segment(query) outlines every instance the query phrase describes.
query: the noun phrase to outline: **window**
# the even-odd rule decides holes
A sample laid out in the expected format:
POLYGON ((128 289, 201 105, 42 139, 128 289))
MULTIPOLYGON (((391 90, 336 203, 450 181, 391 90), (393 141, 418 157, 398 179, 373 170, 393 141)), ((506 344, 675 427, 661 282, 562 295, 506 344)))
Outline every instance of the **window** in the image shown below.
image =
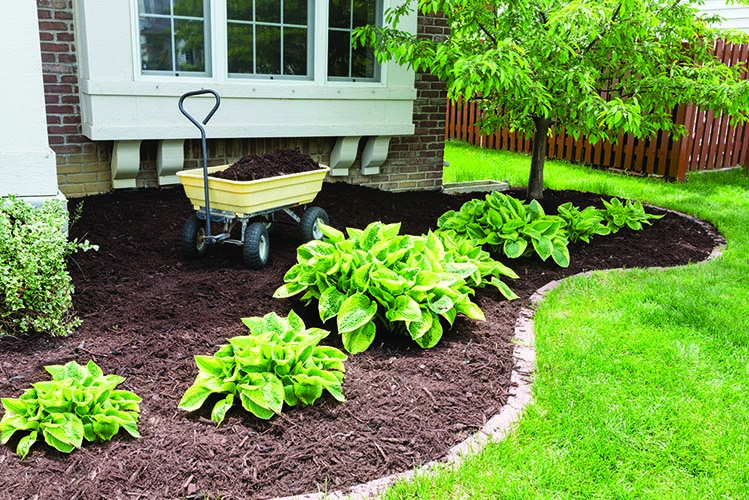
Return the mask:
POLYGON ((228 72, 230 76, 267 76, 278 75, 289 78, 299 77, 311 79, 312 47, 312 0, 227 0, 227 56, 228 72))
POLYGON ((382 14, 382 0, 329 0, 328 58, 328 79, 333 80, 340 80, 355 81, 359 80, 372 81, 379 80, 379 66, 376 62, 372 48, 358 46, 355 50, 352 46, 352 33, 355 28, 372 24, 378 24, 382 14))
POLYGON ((141 72, 145 74, 171 74, 177 76, 184 73, 191 75, 209 75, 209 58, 208 41, 210 37, 207 19, 208 11, 208 0, 138 0, 141 72))

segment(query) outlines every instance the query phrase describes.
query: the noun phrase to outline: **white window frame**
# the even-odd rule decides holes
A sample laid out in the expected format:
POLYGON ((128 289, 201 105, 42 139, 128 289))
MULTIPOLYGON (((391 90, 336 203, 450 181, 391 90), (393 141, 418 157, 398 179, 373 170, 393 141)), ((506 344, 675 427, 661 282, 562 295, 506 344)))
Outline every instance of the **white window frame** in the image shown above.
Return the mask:
MULTIPOLYGON (((312 80, 314 76, 315 30, 315 0, 307 0, 307 25, 305 26, 307 30, 307 75, 256 73, 258 72, 249 73, 232 73, 228 71, 229 62, 228 59, 228 37, 229 31, 228 26, 231 22, 256 26, 281 26, 283 33, 283 27, 300 27, 300 25, 284 24, 283 13, 283 6, 281 6, 281 19, 280 23, 273 23, 241 21, 228 20, 228 12, 223 21, 226 25, 225 36, 227 50, 225 51, 226 57, 227 74, 228 78, 278 80, 312 80)), ((281 41, 281 66, 283 69, 283 45, 284 39, 282 34, 281 41)), ((252 51, 256 52, 257 48, 255 44, 252 51)), ((257 55, 254 58, 255 65, 257 62, 257 55)))
POLYGON ((149 14, 140 12, 139 1, 135 1, 137 23, 136 24, 137 35, 136 39, 138 43, 137 55, 139 71, 144 75, 156 75, 180 77, 181 76, 211 76, 212 72, 212 33, 210 28, 211 22, 211 4, 210 0, 203 0, 203 19, 189 16, 175 15, 173 11, 173 4, 174 0, 170 0, 170 14, 149 14), (160 19, 169 19, 171 27, 171 40, 172 70, 147 70, 143 68, 142 54, 143 49, 140 37, 140 23, 141 17, 146 17, 160 19), (204 50, 204 60, 205 70, 201 72, 193 71, 179 71, 177 68, 177 49, 175 41, 175 32, 174 27, 176 19, 183 20, 190 20, 195 21, 202 20, 203 24, 204 50))
MULTIPOLYGON (((380 82, 382 70, 381 72, 382 65, 377 62, 373 54, 374 62, 374 72, 372 77, 363 77, 351 76, 353 50, 353 46, 349 46, 349 76, 332 76, 328 75, 328 81, 335 82, 380 82)), ((354 28, 353 25, 353 0, 349 0, 351 4, 352 9, 350 13, 349 27, 347 29, 328 26, 326 26, 328 34, 332 31, 345 32, 352 33, 354 28)), ((378 24, 382 24, 384 15, 383 4, 383 0, 376 0, 375 16, 378 24)), ((326 62, 326 72, 328 67, 326 62)))

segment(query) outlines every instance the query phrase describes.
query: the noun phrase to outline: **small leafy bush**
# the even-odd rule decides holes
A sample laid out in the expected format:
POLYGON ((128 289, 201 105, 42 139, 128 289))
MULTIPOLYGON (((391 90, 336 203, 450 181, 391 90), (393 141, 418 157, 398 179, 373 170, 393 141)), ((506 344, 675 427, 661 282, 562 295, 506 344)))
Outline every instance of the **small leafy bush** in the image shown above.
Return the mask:
POLYGON ((246 410, 263 419, 269 419, 275 414, 280 414, 284 403, 290 406, 313 404, 326 391, 339 401, 345 400, 342 390, 346 355, 336 348, 317 344, 330 333, 318 328, 306 328, 304 321, 292 310, 285 319, 272 312, 262 317, 242 318, 243 323, 250 329, 251 335, 233 337, 212 356, 196 355, 195 359, 199 372, 193 385, 186 390, 178 406, 181 410, 192 411, 199 409, 211 394, 228 394, 215 404, 210 418, 219 425, 223 422, 227 411, 232 407, 237 399, 246 410))
POLYGON ((602 199, 605 209, 603 216, 607 222, 608 229, 613 233, 626 226, 634 230, 642 230, 642 223, 651 224, 650 219, 660 219, 664 215, 647 214, 641 202, 629 200, 623 203, 617 198, 613 198, 608 202, 602 199))
POLYGON ((595 235, 607 235, 611 233, 611 229, 606 223, 604 211, 590 206, 582 210, 577 207, 573 206, 570 201, 557 207, 559 215, 565 222, 565 228, 568 235, 568 239, 572 242, 583 241, 590 244, 590 238, 595 235))
POLYGON ((457 212, 452 210, 445 213, 438 220, 439 231, 451 230, 460 235, 464 235, 479 245, 486 244, 495 251, 511 258, 531 255, 534 251, 544 261, 551 257, 560 267, 567 267, 569 263, 568 241, 564 220, 558 216, 546 215, 541 205, 535 199, 526 204, 512 197, 499 192, 491 192, 482 200, 477 199, 466 202, 457 212))
POLYGON ((62 229, 66 223, 67 214, 64 203, 58 200, 45 202, 41 207, 35 208, 24 201, 11 196, 0 200, 0 334, 24 334, 32 331, 49 333, 53 335, 68 335, 81 321, 71 313, 73 287, 66 265, 66 256, 78 250, 97 249, 86 241, 69 241, 62 229))
POLYGON ((440 236, 431 232, 424 236, 399 235, 400 225, 374 222, 362 230, 349 228, 345 234, 329 226, 321 226, 325 239, 309 241, 297 249, 297 263, 284 275, 285 284, 277 289, 274 296, 281 298, 305 292, 301 299, 307 303, 317 299, 320 318, 325 321, 335 318, 346 350, 353 354, 366 350, 373 342, 378 324, 391 330, 407 334, 423 348, 434 347, 444 332, 439 318, 444 318, 451 326, 459 312, 472 319, 483 320, 484 316, 479 307, 469 299, 475 286, 494 285, 508 298, 516 298, 499 276, 518 277, 515 273, 466 240, 447 234, 440 236), (493 276, 488 282, 485 276, 493 276))
POLYGON ((0 442, 5 445, 16 431, 31 431, 19 440, 16 451, 23 457, 27 455, 32 445, 42 436, 49 445, 66 454, 82 446, 82 441, 111 440, 122 428, 133 437, 140 437, 137 428, 140 398, 132 392, 115 388, 126 379, 116 375, 104 375, 101 369, 91 360, 85 367, 73 361, 63 365, 54 365, 44 367, 52 376, 52 380, 35 383, 17 399, 3 398, 2 403, 6 411, 0 423, 0 442))

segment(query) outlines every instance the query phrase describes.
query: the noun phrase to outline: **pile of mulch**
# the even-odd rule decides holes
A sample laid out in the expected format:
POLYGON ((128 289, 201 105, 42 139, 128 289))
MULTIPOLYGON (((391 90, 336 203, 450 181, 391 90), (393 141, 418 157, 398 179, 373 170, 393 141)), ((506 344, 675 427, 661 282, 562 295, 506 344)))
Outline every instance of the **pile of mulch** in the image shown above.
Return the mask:
MULTIPOLYGON (((17 398, 32 382, 49 379, 43 366, 92 359, 106 372, 127 377, 122 387, 141 396, 140 440, 119 435, 111 442, 88 444, 68 456, 38 443, 23 462, 13 451, 17 439, 0 449, 0 499, 263 498, 345 488, 442 458, 447 450, 481 428, 504 405, 514 388, 510 382, 513 327, 520 311, 534 291, 550 281, 584 271, 624 267, 672 266, 705 260, 715 245, 715 231, 695 221, 670 212, 640 232, 628 230, 569 246, 572 264, 566 269, 531 258, 505 262, 521 276, 508 284, 522 299, 506 302, 495 289, 478 290, 475 300, 485 313, 486 322, 459 318, 435 348, 425 351, 406 339, 380 332, 370 351, 348 358, 344 386, 347 402, 341 404, 328 397, 311 407, 290 409, 266 422, 236 408, 218 429, 209 419, 211 405, 193 414, 177 410, 177 403, 198 372, 192 356, 212 353, 230 337, 248 333, 239 318, 296 310, 308 325, 333 331, 325 341, 340 348, 334 322, 321 324, 315 306, 304 307, 297 298, 273 299, 272 295, 296 260, 297 226, 281 225, 272 234, 269 264, 259 272, 243 268, 242 247, 221 244, 199 261, 183 261, 178 249, 182 224, 194 212, 181 187, 124 191, 85 198, 81 218, 70 229, 74 237, 83 237, 100 246, 99 251, 75 254, 69 263, 76 290, 74 304, 84 323, 75 334, 63 339, 43 335, 0 339, 0 396, 17 398)), ((373 221, 402 222, 402 233, 421 234, 436 227, 437 217, 479 194, 446 195, 435 192, 389 193, 342 183, 325 183, 313 204, 325 209, 335 227, 363 227, 373 221)), ((578 206, 601 205, 598 194, 547 190, 542 205, 549 214, 567 200, 578 206)), ((71 202, 71 213, 81 201, 71 202)))
POLYGON ((307 155, 302 154, 298 149, 278 149, 272 152, 261 154, 250 154, 242 158, 223 170, 209 174, 210 176, 227 180, 238 181, 251 181, 276 176, 280 176, 317 170, 321 168, 317 162, 307 155))

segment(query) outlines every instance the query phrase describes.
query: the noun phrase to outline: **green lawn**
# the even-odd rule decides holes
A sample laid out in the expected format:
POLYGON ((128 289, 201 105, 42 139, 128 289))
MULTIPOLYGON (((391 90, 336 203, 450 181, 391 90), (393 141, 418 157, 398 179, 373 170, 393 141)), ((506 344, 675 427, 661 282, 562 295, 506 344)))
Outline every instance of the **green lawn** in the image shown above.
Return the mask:
MULTIPOLYGON (((713 261, 665 270, 608 271, 567 279, 542 302, 535 315, 538 364, 534 385, 534 400, 513 433, 503 442, 493 444, 455 470, 446 470, 391 487, 384 499, 700 499, 749 499, 749 172, 738 170, 690 175, 687 183, 673 183, 606 173, 562 162, 547 162, 545 172, 546 188, 584 190, 640 200, 692 214, 715 224, 729 242, 721 257, 713 261)), ((512 186, 526 185, 529 162, 528 156, 479 149, 457 143, 449 143, 445 155, 452 165, 445 169, 445 181, 480 179, 508 180, 512 186)))

